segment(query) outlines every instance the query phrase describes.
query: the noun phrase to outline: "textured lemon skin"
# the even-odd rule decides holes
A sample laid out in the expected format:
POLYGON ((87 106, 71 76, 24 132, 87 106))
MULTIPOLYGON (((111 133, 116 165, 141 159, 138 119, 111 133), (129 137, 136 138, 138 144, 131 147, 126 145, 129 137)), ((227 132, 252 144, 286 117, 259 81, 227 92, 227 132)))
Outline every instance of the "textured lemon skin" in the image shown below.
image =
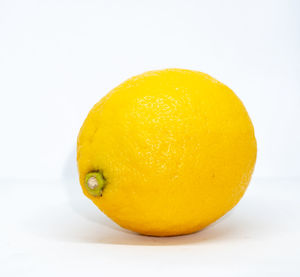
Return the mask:
POLYGON ((257 149, 253 126, 245 108, 237 96, 228 87, 206 74, 200 72, 180 69, 167 69, 158 71, 151 71, 131 78, 114 89, 92 108, 80 130, 77 147, 77 158, 80 181, 84 194, 89 198, 110 218, 123 227, 142 234, 157 236, 168 236, 192 233, 201 229, 218 219, 235 206, 243 195, 249 183, 255 165, 257 149), (86 173, 100 170, 107 181, 101 198, 89 195, 84 185, 86 173))

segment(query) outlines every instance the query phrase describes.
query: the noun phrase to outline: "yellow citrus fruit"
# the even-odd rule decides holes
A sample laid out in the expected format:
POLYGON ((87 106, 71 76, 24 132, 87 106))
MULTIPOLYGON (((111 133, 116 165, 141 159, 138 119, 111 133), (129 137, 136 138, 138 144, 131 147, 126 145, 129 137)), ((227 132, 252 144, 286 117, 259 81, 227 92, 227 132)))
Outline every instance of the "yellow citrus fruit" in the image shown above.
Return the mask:
POLYGON ((201 229, 218 219, 235 206, 243 195, 249 183, 255 165, 257 149, 253 126, 246 110, 239 98, 228 87, 206 74, 200 72, 180 69, 165 69, 167 70, 152 71, 133 77, 115 88, 93 107, 82 126, 78 137, 77 156, 80 181, 84 194, 89 198, 109 217, 121 226, 139 233, 157 236, 168 236, 192 233, 201 229))

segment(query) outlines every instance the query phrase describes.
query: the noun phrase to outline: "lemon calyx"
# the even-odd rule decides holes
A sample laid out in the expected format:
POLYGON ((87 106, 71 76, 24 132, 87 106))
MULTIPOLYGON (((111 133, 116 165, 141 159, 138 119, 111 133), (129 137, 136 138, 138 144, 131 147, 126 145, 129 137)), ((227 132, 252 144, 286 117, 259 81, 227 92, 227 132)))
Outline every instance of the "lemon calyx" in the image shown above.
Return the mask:
POLYGON ((89 194, 90 194, 93 196, 102 196, 102 192, 106 182, 105 183, 105 179, 102 173, 98 172, 91 172, 87 174, 85 178, 85 186, 89 194))

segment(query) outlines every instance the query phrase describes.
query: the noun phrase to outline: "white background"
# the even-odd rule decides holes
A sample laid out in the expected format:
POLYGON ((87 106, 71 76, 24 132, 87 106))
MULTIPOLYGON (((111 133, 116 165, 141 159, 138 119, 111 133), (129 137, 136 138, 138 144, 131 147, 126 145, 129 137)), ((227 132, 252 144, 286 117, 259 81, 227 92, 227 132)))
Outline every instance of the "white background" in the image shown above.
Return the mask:
POLYGON ((0 11, 0 112, 1 140, 0 177, 7 179, 15 178, 60 180, 74 150, 79 128, 91 107, 106 93, 125 79, 148 70, 175 67, 199 70, 208 73, 231 87, 243 101, 254 123, 258 144, 258 157, 255 175, 261 177, 298 177, 300 160, 300 133, 299 128, 300 108, 300 5, 299 1, 113 1, 6 1, 0 0, 0 11))
POLYGON ((52 0, 46 1, 16 1, 0 0, 0 142, 0 187, 2 220, 0 248, 0 259, 6 263, 4 276, 23 273, 28 275, 65 272, 75 263, 72 274, 83 276, 83 270, 98 265, 107 276, 111 267, 114 272, 137 272, 132 269, 146 267, 149 276, 160 271, 168 275, 168 269, 174 261, 173 275, 189 272, 207 272, 206 276, 221 273, 230 276, 240 273, 252 275, 257 267, 264 273, 288 272, 296 274, 296 244, 299 250, 299 222, 295 209, 299 210, 300 144, 300 1, 131 1, 52 0), (75 156, 75 147, 78 131, 90 108, 110 90, 128 77, 150 70, 169 67, 187 68, 206 72, 232 88, 244 103, 254 124, 258 145, 258 157, 252 187, 239 206, 238 213, 197 235, 161 240, 126 233, 102 216, 81 194, 77 179, 75 156), (200 258, 204 264, 199 268, 197 263, 200 258), (235 259, 241 264, 233 269, 235 259), (223 237, 224 229, 231 235, 223 237), (287 242, 282 240, 284 234, 288 236, 287 242), (202 244, 208 236, 210 243, 202 244), (67 242, 70 236, 78 238, 67 242), (245 220, 245 215, 250 216, 250 221, 245 220), (154 261, 157 254, 161 261, 154 261), (167 251, 166 245, 174 247, 167 251))

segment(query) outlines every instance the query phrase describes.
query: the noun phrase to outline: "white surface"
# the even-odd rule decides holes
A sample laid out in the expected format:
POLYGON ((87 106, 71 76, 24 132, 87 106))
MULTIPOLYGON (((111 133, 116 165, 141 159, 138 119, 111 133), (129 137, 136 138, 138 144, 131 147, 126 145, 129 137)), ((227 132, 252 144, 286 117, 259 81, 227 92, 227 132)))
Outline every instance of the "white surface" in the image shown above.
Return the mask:
POLYGON ((77 183, 26 183, 4 183, 0 191, 0 216, 1 220, 0 251, 0 276, 145 276, 275 276, 299 276, 300 250, 300 203, 299 199, 300 191, 299 181, 258 181, 254 180, 242 200, 234 210, 215 224, 198 233, 187 236, 164 238, 147 237, 135 234, 120 228, 100 213, 93 203, 83 196, 77 183))
POLYGON ((244 102, 254 123, 259 149, 255 174, 259 177, 299 177, 300 151, 300 132, 299 128, 300 108, 300 16, 300 1, 272 1, 254 0, 250 1, 196 0, 153 0, 149 1, 131 0, 98 1, 90 0, 0 0, 0 124, 1 128, 0 159, 0 178, 61 179, 62 172, 74 150, 78 131, 90 108, 106 93, 125 79, 148 70, 170 67, 179 67, 204 71, 230 86, 244 102))

